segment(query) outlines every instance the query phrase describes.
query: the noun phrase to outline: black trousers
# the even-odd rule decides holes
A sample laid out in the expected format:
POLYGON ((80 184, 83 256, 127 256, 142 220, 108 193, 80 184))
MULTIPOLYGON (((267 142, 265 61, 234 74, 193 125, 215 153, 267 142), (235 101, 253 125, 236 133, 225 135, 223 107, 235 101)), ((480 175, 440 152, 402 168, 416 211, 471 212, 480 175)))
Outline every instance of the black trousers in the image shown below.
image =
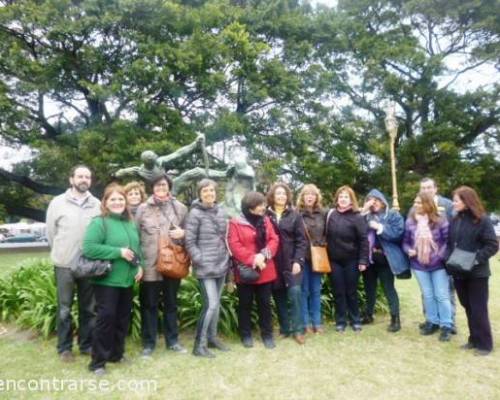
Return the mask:
POLYGON ((177 298, 177 295, 180 284, 180 279, 175 279, 163 278, 163 281, 146 282, 142 282, 140 288, 140 296, 141 326, 143 348, 155 349, 158 332, 158 310, 160 303, 160 299, 163 306, 163 331, 167 347, 177 344, 178 340, 177 298))
POLYGON ((104 367, 106 362, 117 362, 122 358, 125 350, 125 341, 128 331, 131 317, 133 292, 132 288, 121 288, 98 285, 94 285, 94 292, 96 300, 97 316, 93 337, 92 346, 92 360, 88 369, 93 370, 104 367))
POLYGON ((78 299, 79 319, 79 323, 78 342, 80 350, 86 352, 90 351, 92 343, 92 333, 95 323, 95 300, 92 285, 88 279, 75 279, 70 269, 71 268, 57 267, 54 268, 57 288, 57 350, 59 354, 65 351, 71 351, 73 343, 73 327, 71 313, 76 286, 78 299))
POLYGON ((366 297, 366 315, 373 315, 375 306, 376 298, 377 280, 380 279, 384 293, 389 305, 391 315, 399 315, 399 298, 394 283, 395 279, 389 265, 386 256, 380 253, 373 253, 373 261, 363 273, 363 279, 366 297))
POLYGON ((466 313, 469 331, 469 343, 478 349, 491 351, 493 348, 493 341, 491 327, 488 314, 488 299, 489 295, 488 278, 473 278, 471 279, 454 279, 455 288, 461 305, 464 307, 466 313))
POLYGON ((335 315, 336 325, 347 325, 347 315, 348 313, 352 324, 357 325, 361 324, 357 290, 360 272, 359 272, 357 260, 350 260, 341 262, 331 261, 333 269, 330 275, 331 284, 334 297, 335 309, 335 315))
POLYGON ((242 283, 237 285, 237 290, 239 302, 238 309, 239 332, 241 337, 251 337, 252 333, 251 329, 252 325, 251 317, 254 295, 257 301, 259 324, 262 338, 272 338, 273 334, 272 329, 272 314, 271 303, 272 283, 258 284, 244 284, 242 283))

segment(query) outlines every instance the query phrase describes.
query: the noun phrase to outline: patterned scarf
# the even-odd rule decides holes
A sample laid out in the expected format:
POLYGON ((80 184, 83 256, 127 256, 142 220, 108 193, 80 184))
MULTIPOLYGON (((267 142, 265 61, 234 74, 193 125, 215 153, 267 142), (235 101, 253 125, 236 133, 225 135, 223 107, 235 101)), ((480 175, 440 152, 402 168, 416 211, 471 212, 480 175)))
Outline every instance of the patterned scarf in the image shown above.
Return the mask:
POLYGON ((421 215, 415 214, 415 218, 417 222, 416 232, 415 233, 415 247, 417 254, 417 259, 421 264, 426 265, 430 264, 430 259, 431 253, 437 251, 437 246, 433 238, 431 230, 429 224, 429 220, 428 215, 421 215))

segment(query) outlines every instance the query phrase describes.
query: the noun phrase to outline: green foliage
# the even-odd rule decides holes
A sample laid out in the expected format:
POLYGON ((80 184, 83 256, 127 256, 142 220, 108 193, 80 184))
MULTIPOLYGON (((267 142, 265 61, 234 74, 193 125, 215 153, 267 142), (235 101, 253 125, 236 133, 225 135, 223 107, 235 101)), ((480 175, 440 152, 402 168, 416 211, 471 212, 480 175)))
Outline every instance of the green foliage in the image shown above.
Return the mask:
MULTIPOLYGON (((55 333, 57 310, 57 294, 53 266, 48 259, 28 259, 14 272, 0 280, 0 320, 15 322, 22 328, 32 329, 46 338, 55 333)), ((178 295, 178 316, 180 323, 180 328, 184 330, 194 330, 203 306, 198 281, 192 276, 182 280, 178 295)), ((229 292, 226 287, 222 294, 220 316, 218 328, 220 333, 226 336, 236 336, 238 331, 238 318, 237 313, 238 301, 236 292, 229 292)), ((129 333, 131 339, 139 341, 141 335, 141 325, 139 295, 139 287, 135 284, 134 291, 131 322, 129 333)), ((333 296, 329 279, 324 278, 321 297, 324 317, 327 322, 331 321, 334 316, 334 309, 333 296)), ((74 328, 78 329, 78 310, 76 297, 72 309, 74 328)), ((377 303, 377 310, 387 312, 385 298, 377 303)), ((364 303, 364 292, 360 281, 358 292, 362 306, 364 303)), ((252 314, 253 325, 257 327, 258 315, 255 305, 252 314)), ((382 299, 382 294, 380 290, 377 298, 382 299)), ((275 313, 272 318, 277 321, 275 313)))
MULTIPOLYGON (((347 182, 362 194, 374 186, 390 191, 388 138, 383 121, 387 100, 397 103, 399 128, 396 146, 401 197, 405 208, 411 203, 418 180, 427 175, 435 177, 445 195, 461 183, 475 186, 492 210, 500 207, 500 196, 486 184, 489 173, 499 170, 499 85, 491 85, 466 92, 453 85, 455 79, 486 64, 493 68, 499 56, 499 20, 494 1, 429 1, 359 0, 339 1, 336 8, 313 7, 306 2, 276 0, 248 2, 221 0, 180 2, 167 0, 43 1, 8 2, 0 11, 0 135, 11 143, 26 144, 36 151, 34 159, 19 165, 15 172, 49 185, 67 186, 67 170, 78 161, 94 167, 97 188, 102 188, 116 169, 138 164, 140 153, 148 148, 165 155, 192 140, 196 131, 206 132, 209 144, 236 141, 245 146, 260 170, 262 189, 277 178, 286 177, 296 187, 306 182, 318 183, 326 193, 347 182), (449 60, 460 57, 460 67, 449 60)), ((0 201, 9 213, 17 205, 42 209, 49 200, 1 176, 0 201)))
POLYGON ((56 320, 57 299, 53 267, 48 260, 38 259, 28 260, 17 270, 10 275, 0 280, 0 319, 8 321, 14 321, 24 328, 30 328, 39 332, 42 336, 46 338, 55 330, 56 320))

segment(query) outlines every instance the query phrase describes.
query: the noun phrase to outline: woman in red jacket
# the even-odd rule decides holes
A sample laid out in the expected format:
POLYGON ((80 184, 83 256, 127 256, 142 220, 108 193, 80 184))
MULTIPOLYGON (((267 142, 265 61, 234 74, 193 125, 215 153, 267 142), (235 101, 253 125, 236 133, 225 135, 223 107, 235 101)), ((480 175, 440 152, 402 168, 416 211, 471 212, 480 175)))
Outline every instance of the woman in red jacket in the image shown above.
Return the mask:
POLYGON ((238 311, 239 330, 243 346, 249 348, 254 346, 251 331, 251 313, 254 295, 256 297, 258 309, 259 324, 262 340, 266 348, 271 349, 275 347, 272 330, 272 318, 271 303, 272 283, 276 278, 276 269, 273 258, 276 254, 279 244, 279 239, 268 217, 264 216, 266 209, 265 197, 261 193, 255 192, 248 192, 243 198, 241 203, 242 215, 230 221, 228 232, 228 246, 235 262, 235 280, 237 285, 239 302, 238 311), (247 276, 256 271, 255 277, 247 276), (244 272, 245 267, 250 274, 244 272))

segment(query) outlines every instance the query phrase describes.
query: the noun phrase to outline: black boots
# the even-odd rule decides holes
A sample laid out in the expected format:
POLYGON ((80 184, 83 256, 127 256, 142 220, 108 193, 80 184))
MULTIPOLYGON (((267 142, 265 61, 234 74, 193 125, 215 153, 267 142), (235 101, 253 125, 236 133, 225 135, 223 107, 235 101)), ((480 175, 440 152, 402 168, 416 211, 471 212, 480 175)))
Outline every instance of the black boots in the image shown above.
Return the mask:
POLYGON ((399 314, 397 315, 391 315, 391 322, 387 329, 390 332, 394 332, 392 333, 399 331, 401 328, 400 318, 399 314))
POLYGON ((196 340, 194 346, 194 348, 192 354, 195 356, 209 358, 215 358, 215 355, 211 352, 210 352, 205 344, 201 344, 198 340, 196 340))
POLYGON ((374 319, 372 315, 370 314, 365 314, 362 319, 361 323, 364 325, 372 324, 374 321, 374 319))

